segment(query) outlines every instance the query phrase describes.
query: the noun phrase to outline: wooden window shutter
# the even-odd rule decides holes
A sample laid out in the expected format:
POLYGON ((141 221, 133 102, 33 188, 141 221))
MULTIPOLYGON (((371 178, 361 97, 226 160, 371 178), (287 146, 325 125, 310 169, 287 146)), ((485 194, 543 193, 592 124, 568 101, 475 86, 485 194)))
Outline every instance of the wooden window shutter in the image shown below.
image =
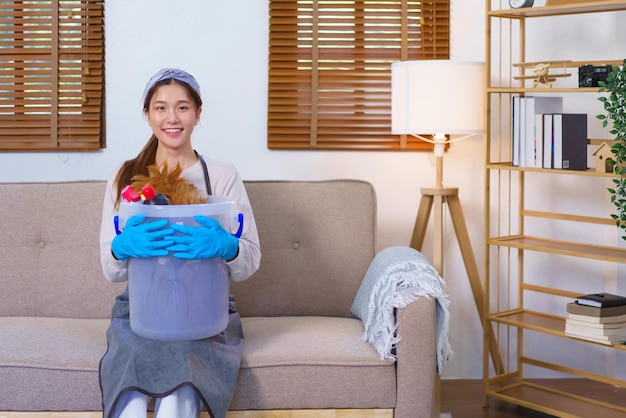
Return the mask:
POLYGON ((104 146, 104 0, 26 0, 0 1, 0 151, 83 151, 98 150, 104 146))
MULTIPOLYGON (((449 27, 450 11, 449 0, 418 1, 322 0, 270 0, 270 14, 268 108, 268 149, 365 150, 431 150, 433 146, 411 136, 391 135, 391 63, 400 60, 449 59, 449 27)), ((433 74, 433 83, 446 82, 433 74)))

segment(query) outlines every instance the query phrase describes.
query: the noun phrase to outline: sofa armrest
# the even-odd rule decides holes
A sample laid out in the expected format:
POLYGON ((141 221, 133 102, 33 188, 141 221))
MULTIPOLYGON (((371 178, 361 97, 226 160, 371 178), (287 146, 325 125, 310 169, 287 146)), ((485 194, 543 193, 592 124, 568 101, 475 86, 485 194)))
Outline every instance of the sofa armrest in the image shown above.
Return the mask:
POLYGON ((397 360, 396 364, 397 398, 394 418, 407 418, 411 417, 430 418, 436 409, 434 404, 435 398, 437 360, 436 355, 436 299, 421 297, 402 309, 396 310, 397 330, 402 339, 396 347, 397 360))

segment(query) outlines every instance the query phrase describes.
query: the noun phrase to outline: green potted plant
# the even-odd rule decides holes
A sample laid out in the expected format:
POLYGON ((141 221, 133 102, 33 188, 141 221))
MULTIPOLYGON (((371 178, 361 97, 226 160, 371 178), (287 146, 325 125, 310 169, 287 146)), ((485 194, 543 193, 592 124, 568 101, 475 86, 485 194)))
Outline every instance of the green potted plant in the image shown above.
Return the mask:
MULTIPOLYGON (((605 114, 596 115, 602 122, 602 127, 607 127, 611 120, 612 126, 610 132, 614 137, 614 142, 610 149, 615 159, 607 163, 613 166, 613 171, 616 176, 613 180, 613 187, 608 188, 611 203, 615 205, 615 212, 610 216, 615 220, 617 227, 626 232, 626 58, 621 66, 614 66, 604 82, 599 81, 600 88, 598 92, 609 93, 598 98, 604 105, 605 114)), ((626 240, 626 234, 621 237, 626 240)))

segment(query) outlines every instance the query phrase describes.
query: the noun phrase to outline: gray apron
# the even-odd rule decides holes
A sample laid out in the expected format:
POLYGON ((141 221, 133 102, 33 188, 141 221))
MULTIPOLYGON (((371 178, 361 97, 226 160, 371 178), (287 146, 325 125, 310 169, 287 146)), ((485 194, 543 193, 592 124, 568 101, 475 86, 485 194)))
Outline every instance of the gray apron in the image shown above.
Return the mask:
POLYGON ((135 334, 130 328, 128 294, 128 288, 116 298, 112 314, 112 320, 107 332, 108 348, 100 363, 100 381, 103 403, 103 417, 110 418, 120 395, 127 390, 137 390, 152 397, 160 397, 167 396, 186 384, 195 388, 205 408, 213 418, 225 417, 236 385, 243 345, 243 333, 240 318, 231 296, 229 311, 229 322, 226 329, 216 336, 200 340, 182 341, 162 341, 143 338, 135 334))

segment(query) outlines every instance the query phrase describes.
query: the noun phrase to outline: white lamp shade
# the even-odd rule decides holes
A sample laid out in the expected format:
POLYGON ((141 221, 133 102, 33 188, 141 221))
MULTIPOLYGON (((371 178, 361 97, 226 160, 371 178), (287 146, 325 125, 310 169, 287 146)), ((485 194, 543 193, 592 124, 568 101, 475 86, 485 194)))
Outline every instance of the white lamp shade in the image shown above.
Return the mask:
POLYGON ((485 80, 484 63, 480 62, 441 60, 398 61, 392 64, 392 134, 430 134, 441 133, 449 135, 479 133, 484 130, 484 122, 485 80))

